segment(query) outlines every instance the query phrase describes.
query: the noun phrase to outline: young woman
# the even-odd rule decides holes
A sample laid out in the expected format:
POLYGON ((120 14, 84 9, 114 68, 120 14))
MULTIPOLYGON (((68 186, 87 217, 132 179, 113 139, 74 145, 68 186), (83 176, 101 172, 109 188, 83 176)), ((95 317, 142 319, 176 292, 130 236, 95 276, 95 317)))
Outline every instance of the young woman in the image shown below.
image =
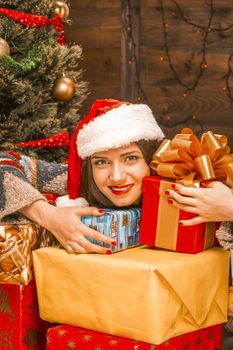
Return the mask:
POLYGON ((18 212, 29 219, 41 225, 53 234, 66 250, 71 253, 86 253, 90 252, 105 253, 111 254, 111 250, 89 242, 85 237, 90 237, 106 243, 110 246, 116 244, 113 240, 90 228, 82 223, 80 217, 86 215, 103 215, 103 208, 114 208, 136 206, 140 206, 142 193, 141 186, 143 177, 150 174, 149 164, 159 141, 163 138, 163 133, 156 121, 149 107, 142 104, 131 104, 114 100, 97 100, 93 105, 90 112, 77 126, 70 144, 68 167, 68 188, 66 187, 67 181, 67 169, 65 165, 36 161, 27 157, 11 154, 1 153, 0 190, 0 217, 3 223, 9 220, 9 215, 18 212), (69 194, 58 199, 58 207, 50 205, 45 199, 41 192, 48 192, 60 195, 69 194))

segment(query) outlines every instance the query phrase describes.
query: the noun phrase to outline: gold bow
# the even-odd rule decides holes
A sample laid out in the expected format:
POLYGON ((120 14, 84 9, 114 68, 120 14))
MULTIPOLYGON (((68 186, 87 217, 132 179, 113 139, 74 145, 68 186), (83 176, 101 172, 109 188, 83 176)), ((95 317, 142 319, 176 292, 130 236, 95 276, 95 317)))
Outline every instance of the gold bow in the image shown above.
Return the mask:
POLYGON ((154 172, 162 177, 174 179, 186 186, 195 186, 196 183, 212 180, 217 180, 225 182, 227 184, 233 184, 233 154, 230 154, 230 149, 227 143, 227 138, 223 135, 218 135, 210 131, 203 133, 200 140, 194 135, 192 130, 188 128, 185 128, 171 140, 165 139, 163 142, 154 154, 150 166, 153 171, 154 172))

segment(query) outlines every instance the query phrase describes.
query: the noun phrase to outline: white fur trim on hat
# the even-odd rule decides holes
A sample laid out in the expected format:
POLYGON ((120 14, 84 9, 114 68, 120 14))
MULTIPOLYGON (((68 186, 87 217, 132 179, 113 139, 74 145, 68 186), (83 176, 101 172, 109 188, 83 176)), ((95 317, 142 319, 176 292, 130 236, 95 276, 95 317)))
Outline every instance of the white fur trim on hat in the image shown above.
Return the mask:
POLYGON ((164 136, 154 117, 150 108, 144 104, 130 104, 128 105, 124 104, 107 112, 102 115, 97 117, 84 126, 78 133, 76 143, 79 156, 83 159, 95 153, 113 148, 123 147, 129 144, 143 139, 146 140, 155 140, 160 141, 164 136))
POLYGON ((58 207, 77 206, 81 207, 85 207, 89 206, 89 204, 84 197, 80 197, 76 199, 70 199, 68 195, 63 195, 65 196, 61 196, 56 199, 56 206, 58 207))

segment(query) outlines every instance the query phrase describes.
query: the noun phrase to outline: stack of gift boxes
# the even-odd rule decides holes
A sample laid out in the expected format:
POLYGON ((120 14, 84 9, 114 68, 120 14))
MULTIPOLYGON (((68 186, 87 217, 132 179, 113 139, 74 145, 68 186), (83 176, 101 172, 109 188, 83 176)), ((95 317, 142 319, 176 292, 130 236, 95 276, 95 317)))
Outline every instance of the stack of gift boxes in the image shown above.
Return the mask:
MULTIPOLYGON (((174 178, 163 173, 163 158, 165 152, 172 149, 171 142, 156 153, 152 166, 156 168, 156 174, 161 176, 150 176, 143 180, 143 200, 142 213, 139 209, 107 211, 100 219, 83 217, 83 222, 105 234, 111 235, 117 240, 116 253, 111 255, 87 254, 68 254, 65 250, 54 247, 46 247, 33 251, 33 262, 37 288, 40 316, 43 320, 52 323, 47 332, 47 350, 63 349, 90 350, 103 350, 112 348, 122 350, 166 350, 214 350, 221 349, 221 332, 222 324, 227 321, 229 266, 229 252, 214 245, 216 223, 202 224, 186 228, 179 225, 179 220, 194 215, 183 212, 168 203, 164 193, 174 185, 174 178)), ((187 176, 186 166, 190 167, 190 150, 182 168, 180 158, 175 173, 181 170, 181 177, 187 176)), ((189 144, 193 144, 191 133, 186 131, 181 135, 181 139, 192 139, 189 144)), ((19 346, 12 349, 28 349, 19 346)), ((170 159, 164 163, 172 163, 170 154, 170 159)), ((193 176, 188 176, 188 182, 193 176)))
POLYGON ((146 177, 143 182, 143 200, 139 246, 135 246, 137 234, 131 230, 136 226, 133 211, 117 211, 107 212, 101 219, 101 223, 87 217, 84 222, 117 240, 116 254, 108 256, 93 254, 70 255, 66 251, 53 247, 40 249, 33 252, 33 258, 41 317, 45 320, 60 324, 49 329, 47 333, 47 350, 61 349, 117 349, 198 350, 205 349, 212 350, 221 349, 221 328, 223 323, 227 321, 229 264, 229 252, 214 245, 214 238, 217 225, 213 223, 196 225, 188 228, 180 226, 178 220, 192 218, 193 214, 186 213, 169 204, 165 192, 172 188, 176 177, 181 178, 186 184, 197 186, 197 178, 192 174, 197 167, 201 180, 208 180, 205 174, 214 169, 204 168, 207 162, 210 167, 216 160, 218 169, 225 156, 224 152, 215 151, 212 147, 211 138, 227 151, 221 139, 211 133, 203 136, 200 146, 189 129, 170 142, 166 141, 156 153, 152 165, 156 170, 157 176, 146 177), (206 161, 198 151, 199 146, 209 154, 210 162, 206 161), (179 143, 186 147, 186 152, 177 152, 179 143), (109 214, 117 219, 109 226, 109 214), (130 228, 127 234, 124 225, 125 221, 130 228), (166 166, 170 163, 172 170, 166 166), (129 231, 131 237, 128 241, 129 231))
POLYGON ((47 329, 49 324, 41 319, 39 316, 36 287, 34 277, 33 279, 32 258, 31 250, 35 247, 38 240, 42 233, 42 228, 35 224, 24 223, 26 224, 12 224, 0 226, 0 349, 11 350, 41 350, 45 349, 46 343, 45 338, 47 329))

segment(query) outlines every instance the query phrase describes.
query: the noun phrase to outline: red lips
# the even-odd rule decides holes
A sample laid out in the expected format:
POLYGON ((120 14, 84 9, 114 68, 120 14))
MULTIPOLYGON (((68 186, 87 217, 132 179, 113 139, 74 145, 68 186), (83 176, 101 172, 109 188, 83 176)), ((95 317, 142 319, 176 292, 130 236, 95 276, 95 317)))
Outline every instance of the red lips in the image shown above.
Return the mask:
POLYGON ((112 192, 112 193, 116 195, 120 195, 128 193, 131 189, 133 185, 134 184, 129 184, 129 185, 113 186, 109 186, 109 188, 112 192))

